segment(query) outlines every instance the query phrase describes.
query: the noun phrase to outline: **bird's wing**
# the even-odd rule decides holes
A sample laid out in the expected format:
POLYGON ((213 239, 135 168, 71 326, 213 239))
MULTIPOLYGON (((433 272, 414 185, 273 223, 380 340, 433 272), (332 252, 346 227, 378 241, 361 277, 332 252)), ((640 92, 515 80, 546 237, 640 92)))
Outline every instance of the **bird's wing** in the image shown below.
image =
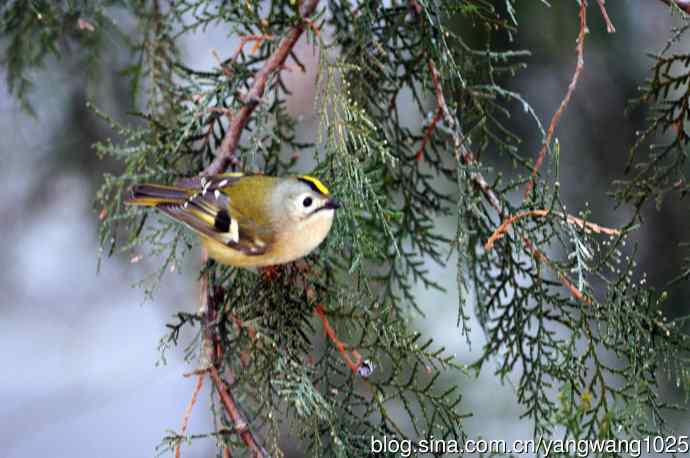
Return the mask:
POLYGON ((255 177, 219 175, 211 177, 201 177, 198 182, 193 183, 194 192, 184 203, 177 205, 160 205, 160 209, 170 216, 205 236, 248 255, 263 255, 273 241, 271 223, 266 217, 265 210, 256 200, 256 183, 246 183, 239 187, 239 183, 255 177))

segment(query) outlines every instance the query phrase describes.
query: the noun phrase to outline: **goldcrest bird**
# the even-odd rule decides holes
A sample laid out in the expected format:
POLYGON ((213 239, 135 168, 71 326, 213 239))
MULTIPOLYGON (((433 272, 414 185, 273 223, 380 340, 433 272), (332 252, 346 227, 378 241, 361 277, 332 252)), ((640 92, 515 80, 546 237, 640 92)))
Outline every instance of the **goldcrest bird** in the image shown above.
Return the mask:
POLYGON ((126 201, 130 204, 156 207, 173 219, 184 224, 198 234, 210 257, 226 265, 242 267, 261 267, 287 263, 307 255, 323 241, 331 229, 336 210, 341 206, 330 194, 329 190, 317 179, 311 176, 277 177, 231 173, 220 175, 179 180, 176 186, 153 184, 134 185, 126 201))

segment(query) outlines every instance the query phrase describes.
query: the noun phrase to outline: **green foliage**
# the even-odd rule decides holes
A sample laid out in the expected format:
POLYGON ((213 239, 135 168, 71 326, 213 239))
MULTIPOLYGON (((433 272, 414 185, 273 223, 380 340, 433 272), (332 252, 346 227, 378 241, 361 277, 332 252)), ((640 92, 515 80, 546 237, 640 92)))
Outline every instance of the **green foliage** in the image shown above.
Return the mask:
MULTIPOLYGON (((285 265, 273 278, 213 264, 205 271, 223 309, 212 325, 226 350, 223 365, 235 374, 235 391, 255 430, 276 454, 277 431, 287 415, 293 433, 313 455, 368 456, 369 437, 383 434, 461 438, 463 414, 458 405, 460 394, 440 375, 462 369, 443 350, 408 328, 409 307, 420 309, 412 290, 416 281, 439 288, 422 264, 426 255, 441 263, 448 240, 435 232, 432 215, 448 214, 453 199, 433 182, 439 170, 450 185, 454 168, 443 162, 442 141, 434 139, 423 168, 414 160, 419 133, 401 126, 375 104, 384 88, 393 97, 409 83, 385 78, 360 88, 361 79, 352 77, 367 71, 360 42, 344 49, 336 39, 326 44, 310 30, 310 37, 320 49, 318 100, 322 136, 316 145, 304 145, 294 139, 295 120, 285 112, 286 91, 280 74, 273 76, 246 130, 248 136, 235 153, 233 169, 279 175, 295 173, 293 152, 313 149, 319 165, 313 173, 325 181, 345 204, 333 232, 318 253, 307 257, 307 266, 285 265), (315 354, 315 339, 320 333, 313 316, 314 304, 323 304, 339 338, 349 343, 376 365, 372 378, 352 377, 332 345, 315 354), (342 56, 330 57, 337 45, 342 56)), ((109 176, 98 197, 108 216, 101 226, 101 238, 110 254, 146 244, 150 255, 165 255, 158 277, 178 258, 177 247, 189 247, 185 232, 161 220, 154 224, 143 223, 148 213, 122 206, 122 196, 131 183, 145 181, 173 182, 177 177, 195 175, 212 160, 224 137, 229 113, 236 113, 244 104, 240 94, 246 90, 254 73, 274 51, 278 38, 263 40, 252 55, 244 50, 212 71, 189 69, 178 59, 173 39, 215 22, 231 23, 235 33, 282 36, 286 24, 295 23, 295 11, 289 3, 274 3, 270 12, 250 13, 247 3, 212 5, 201 2, 180 2, 176 7, 144 15, 164 25, 160 34, 147 33, 138 49, 141 63, 127 71, 137 82, 154 76, 146 112, 139 114, 145 124, 133 127, 116 126, 124 142, 98 144, 98 151, 121 159, 126 168, 121 176, 109 176), (149 52, 156 42, 170 53, 149 52), (166 244, 171 250, 157 250, 166 244)), ((342 33, 353 36, 347 27, 368 27, 369 14, 379 14, 387 23, 382 31, 370 30, 370 39, 387 43, 408 66, 408 44, 391 36, 399 29, 410 38, 418 27, 405 8, 376 9, 353 24, 336 25, 351 6, 331 5, 336 15, 328 21, 342 33)), ((181 327, 197 320, 182 316, 161 344, 163 350, 177 341, 181 327)), ((425 68, 411 69, 408 79, 424 80, 425 68)), ((228 435, 216 439, 232 447, 242 443, 228 435)), ((163 441, 171 447, 180 438, 172 434, 163 441)), ((426 100, 416 95, 420 109, 426 109, 426 100)), ((401 63, 394 58, 384 65, 394 67, 401 63)))
POLYGON ((687 193, 688 187, 686 180, 685 165, 687 158, 687 149, 690 139, 686 125, 690 118, 690 54, 681 52, 675 53, 671 52, 675 45, 683 38, 690 27, 690 23, 685 19, 683 25, 674 30, 673 35, 661 53, 650 55, 654 60, 650 78, 642 89, 640 98, 634 101, 638 104, 644 103, 651 105, 648 128, 638 134, 638 140, 632 148, 629 167, 634 173, 630 180, 622 183, 618 196, 620 200, 633 203, 639 207, 649 198, 655 198, 659 207, 664 196, 670 191, 680 191, 683 195, 687 193), (670 140, 659 144, 648 144, 658 133, 669 134, 670 140), (643 151, 643 146, 647 146, 649 150, 647 154, 643 154, 643 159, 634 162, 643 151))
POLYGON ((87 1, 69 0, 7 0, 0 8, 0 45, 2 49, 0 63, 5 66, 9 90, 17 97, 27 111, 34 113, 27 97, 32 86, 31 74, 44 65, 48 56, 61 57, 75 45, 80 52, 78 57, 81 65, 92 76, 96 76, 98 59, 106 50, 106 45, 111 45, 115 38, 124 38, 119 29, 106 11, 114 6, 123 6, 129 2, 114 0, 87 1))
MULTIPOLYGON (((632 101, 631 107, 649 106, 648 123, 647 128, 638 133, 638 139, 631 149, 627 171, 630 178, 616 182, 614 195, 619 202, 634 204, 638 211, 648 200, 654 200, 658 209, 669 194, 675 194, 682 198, 687 195, 690 188, 687 178, 688 147, 690 143, 690 134, 687 129, 690 118, 690 53, 685 52, 683 47, 678 45, 683 39, 687 39, 690 22, 687 16, 680 15, 681 24, 672 31, 672 35, 660 53, 650 55, 654 62, 651 71, 651 75, 642 87, 640 97, 632 101)), ((687 256, 684 270, 669 282, 670 287, 690 277, 690 257, 687 256)))
POLYGON ((222 347, 236 350, 225 354, 224 364, 235 374, 235 384, 243 396, 242 405, 256 421, 253 425, 269 437, 285 419, 278 414, 285 412, 292 435, 301 439, 311 454, 318 456, 368 456, 370 436, 434 434, 438 437, 459 437, 463 416, 455 410, 460 399, 455 386, 439 389, 441 372, 452 368, 461 369, 445 352, 409 329, 393 305, 366 307, 362 305, 367 296, 358 290, 339 288, 331 276, 338 275, 338 269, 329 269, 327 260, 314 260, 305 271, 292 264, 271 278, 244 271, 213 266, 211 280, 217 282, 220 277, 234 285, 232 289, 225 290, 215 299, 224 305, 217 323, 222 347), (329 303, 328 316, 337 323, 336 333, 377 364, 371 378, 353 377, 332 345, 316 352, 314 345, 314 326, 310 304, 319 302, 329 303), (390 412, 399 408, 408 413, 407 419, 390 412))
MULTIPOLYGON (((267 450, 279 456, 278 434, 286 426, 312 456, 369 456, 370 437, 463 439, 463 412, 458 386, 447 377, 467 371, 444 350, 412 329, 411 318, 426 311, 414 294, 414 286, 442 289, 425 266, 429 262, 445 265, 452 248, 458 253, 459 329, 467 334, 471 302, 487 339, 480 358, 470 367, 478 371, 492 367, 503 381, 513 380, 517 397, 538 435, 574 438, 621 438, 662 431, 667 405, 658 394, 661 374, 688 388, 688 344, 683 320, 667 320, 660 312, 666 293, 656 293, 637 270, 629 237, 639 221, 638 215, 611 237, 587 222, 588 212, 570 216, 559 192, 558 145, 551 145, 550 162, 525 200, 515 200, 532 173, 532 155, 507 125, 514 104, 534 120, 534 133, 545 133, 524 97, 503 87, 523 66, 528 52, 502 45, 519 27, 510 1, 500 9, 485 1, 420 0, 407 2, 322 1, 305 33, 318 54, 317 108, 320 134, 313 145, 297 141, 298 122, 286 110, 288 92, 281 71, 270 75, 261 101, 247 101, 244 96, 288 29, 304 22, 296 2, 172 0, 168 3, 141 1, 128 7, 137 14, 139 30, 132 48, 138 60, 124 72, 132 79, 133 99, 145 107, 131 125, 120 125, 101 112, 122 140, 98 143, 97 152, 122 161, 123 173, 108 176, 96 199, 103 216, 100 238, 105 254, 140 252, 162 257, 161 268, 146 281, 148 294, 196 243, 187 231, 147 210, 124 207, 122 199, 129 185, 147 181, 168 183, 199 174, 214 159, 227 133, 228 121, 249 103, 258 102, 230 164, 233 170, 280 175, 296 173, 298 154, 314 154, 315 171, 345 204, 327 241, 305 260, 259 273, 207 263, 203 270, 215 315, 179 314, 160 344, 162 351, 177 343, 182 329, 200 324, 199 336, 186 345, 189 362, 204 358, 204 331, 216 337, 222 352, 221 368, 232 375, 232 391, 267 450), (261 35, 264 39, 236 50, 222 48, 216 68, 188 69, 180 55, 180 39, 218 24, 234 36, 261 35), (322 347, 321 324, 312 311, 321 303, 338 337, 374 364, 373 374, 352 374, 328 338, 322 347), (457 236, 453 241, 436 230, 439 217, 457 216, 457 236), (513 164, 509 178, 488 166, 499 157, 513 164), (421 126, 407 124, 402 102, 424 121, 421 126), (502 222, 514 218, 492 247, 486 245, 502 222), (448 105, 442 111, 437 102, 442 96, 448 105)), ((641 100, 657 102, 640 144, 660 131, 672 131, 674 141, 635 166, 633 178, 620 186, 619 200, 639 206, 684 181, 688 95, 687 54, 659 55, 641 100)), ((39 33, 39 17, 13 3, 4 12, 3 32, 10 37, 9 74, 17 94, 26 94, 20 75, 41 62, 45 54, 27 54, 15 40, 39 33)), ((172 449, 183 439, 213 438, 221 448, 241 449, 244 444, 213 396, 213 416, 219 426, 213 433, 182 437, 174 433, 164 438, 160 452, 172 449)), ((38 3, 55 18, 66 17, 64 11, 38 3)))

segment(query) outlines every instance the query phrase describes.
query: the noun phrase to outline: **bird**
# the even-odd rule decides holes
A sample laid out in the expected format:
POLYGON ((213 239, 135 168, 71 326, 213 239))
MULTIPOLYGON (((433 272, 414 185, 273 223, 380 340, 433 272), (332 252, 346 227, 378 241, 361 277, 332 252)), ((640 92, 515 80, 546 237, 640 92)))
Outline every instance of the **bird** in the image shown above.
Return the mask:
POLYGON ((248 175, 237 173, 226 173, 218 175, 179 179, 174 185, 152 184, 138 184, 131 187, 124 201, 130 205, 153 207, 186 226, 198 235, 210 258, 226 265, 246 268, 265 267, 289 263, 307 255, 320 245, 331 229, 336 211, 342 206, 319 179, 308 175, 279 177, 263 175, 248 175))

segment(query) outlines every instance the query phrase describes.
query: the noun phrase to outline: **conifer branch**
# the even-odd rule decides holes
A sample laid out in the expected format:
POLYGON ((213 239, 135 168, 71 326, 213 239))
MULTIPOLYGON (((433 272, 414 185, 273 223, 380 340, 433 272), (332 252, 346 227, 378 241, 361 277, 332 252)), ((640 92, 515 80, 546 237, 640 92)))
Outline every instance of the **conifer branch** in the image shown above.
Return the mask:
MULTIPOLYGON (((455 160, 469 166, 475 162, 473 154, 466 147, 455 118, 451 114, 447 106, 441 85, 438 72, 432 59, 428 59, 427 64, 431 75, 435 93, 437 105, 443 114, 444 119, 452 134, 455 160)), ((567 93, 559 108, 552 119, 547 138, 541 150, 530 181, 525 192, 526 197, 533 184, 533 180, 544 158, 554 130, 559 118, 565 109, 569 101, 583 67, 584 35, 586 31, 586 4, 583 0, 580 4, 580 29, 577 42, 577 50, 578 58, 575 72, 567 93)), ((523 240, 529 252, 537 262, 543 262, 555 271, 563 286, 570 291, 574 298, 584 303, 590 304, 591 300, 581 291, 577 288, 571 279, 557 268, 549 258, 540 251, 528 237, 523 236, 523 240)), ((505 225, 509 227, 510 215, 506 209, 501 205, 500 201, 489 184, 479 172, 472 172, 471 179, 481 191, 490 204, 504 221, 495 232, 501 234, 501 228, 505 225)), ((418 18, 422 11, 422 6, 415 0, 410 0, 410 5, 418 18)), ((600 4, 603 15, 606 9, 600 4)))
POLYGON ((304 31, 307 24, 306 19, 313 14, 320 0, 304 0, 299 10, 301 17, 298 24, 292 27, 286 37, 282 39, 277 49, 266 61, 261 69, 255 74, 253 83, 249 91, 244 97, 245 103, 236 116, 232 118, 215 158, 204 170, 200 175, 212 175, 222 173, 230 164, 241 137, 242 132, 246 126, 253 112, 263 96, 269 78, 273 73, 282 69, 287 58, 304 31))
MULTIPOLYGON (((434 86, 437 104, 443 114, 445 120, 452 132, 455 156, 456 160, 466 165, 470 165, 475 162, 473 154, 465 147, 455 119, 448 110, 438 74, 433 62, 430 58, 427 62, 434 86)), ((523 236, 523 240, 529 252, 537 262, 543 262, 556 273, 563 286, 570 291, 573 297, 579 301, 591 305, 591 300, 581 291, 577 288, 569 277, 558 269, 548 257, 541 252, 527 236, 523 236)), ((503 226, 509 227, 510 215, 506 209, 501 205, 500 201, 484 177, 478 172, 472 172, 471 179, 479 188, 490 204, 504 221, 495 233, 500 234, 503 226)), ((587 6, 582 1, 580 10, 581 26, 580 33, 583 37, 586 27, 586 23, 582 24, 585 18, 583 10, 587 6)), ((411 0, 410 4, 418 16, 421 12, 422 8, 416 0, 411 0)), ((566 101, 559 110, 561 113, 565 109, 566 101)), ((552 118, 552 125, 555 130, 555 123, 552 118)), ((580 57, 578 57, 578 66, 580 66, 580 57)), ((568 93, 565 98, 571 98, 568 93)), ((580 76, 576 69, 577 78, 580 76)), ((571 82, 571 86, 574 91, 574 86, 571 82)), ((569 88, 569 93, 573 92, 569 88)), ((493 243, 488 246, 492 247, 493 243)))
MULTIPOLYGON (((270 456, 264 448, 260 445, 242 414, 237 402, 230 389, 222 379, 216 367, 223 361, 223 352, 217 332, 215 323, 217 319, 220 307, 217 298, 216 290, 209 282, 208 272, 204 272, 201 276, 200 285, 200 301, 199 312, 202 317, 202 343, 201 368, 193 373, 202 377, 204 373, 208 372, 226 413, 232 424, 234 430, 254 457, 264 458, 270 456)), ((207 252, 203 250, 202 260, 206 262, 208 258, 207 252)))
POLYGON ((496 242, 504 236, 512 225, 515 222, 526 217, 545 217, 552 213, 565 219, 568 224, 575 225, 592 232, 605 234, 613 236, 617 236, 621 234, 621 230, 606 227, 586 221, 582 219, 569 214, 565 214, 558 212, 552 212, 547 209, 539 209, 521 212, 506 219, 502 223, 487 240, 484 246, 485 250, 490 251, 496 242))
POLYGON ((244 418, 232 393, 220 376, 214 365, 209 366, 209 373, 218 393, 225 410, 232 422, 235 430, 249 450, 251 451, 254 457, 264 458, 270 456, 263 447, 259 445, 247 422, 244 418))
MULTIPOLYGON (((212 175, 224 172, 231 162, 243 131, 264 93, 269 78, 273 73, 282 69, 287 58, 304 31, 306 23, 314 29, 313 23, 307 21, 307 17, 313 14, 320 0, 306 0, 299 9, 301 17, 298 25, 294 26, 282 40, 275 51, 266 61, 261 69, 255 74, 253 85, 245 96, 245 104, 235 116, 228 116, 229 126, 213 161, 199 175, 212 175)), ((204 342, 208 352, 216 357, 211 359, 208 370, 225 410, 233 425, 236 432, 255 457, 265 457, 269 456, 265 449, 259 445, 247 422, 243 417, 233 395, 220 376, 214 364, 221 359, 219 355, 222 350, 219 345, 215 345, 216 337, 208 326, 204 326, 204 342)), ((217 310, 212 296, 212 288, 209 288, 207 276, 203 275, 202 280, 202 293, 206 296, 202 301, 202 310, 206 304, 206 316, 216 315, 217 310)), ((239 46, 231 59, 236 60, 245 44, 250 41, 259 41, 271 38, 266 35, 243 37, 239 46)), ((223 451, 224 455, 229 455, 227 446, 223 451)))
MULTIPOLYGON (((197 371, 199 373, 208 372, 223 406, 226 414, 231 422, 234 430, 254 457, 265 458, 270 456, 266 450, 260 445, 243 414, 230 388, 222 379, 216 367, 222 359, 223 351, 219 343, 216 343, 217 339, 216 333, 210 327, 209 320, 204 326, 204 345, 207 357, 211 359, 211 364, 197 371)), ((209 295, 209 309, 214 317, 216 309, 212 296, 209 295)))
MULTIPOLYGON (((449 112, 440 82, 438 72, 432 60, 428 59, 427 64, 431 75, 436 97, 436 102, 443 115, 444 119, 452 133, 455 157, 457 161, 469 166, 475 162, 473 154, 466 148, 455 119, 449 112)), ((543 262, 555 271, 563 286, 570 291, 574 298, 584 303, 590 304, 591 300, 581 291, 576 287, 571 279, 557 268, 549 258, 540 251, 528 237, 523 236, 523 240, 529 252, 537 262, 543 262)), ((510 221, 510 215, 502 205, 491 187, 482 175, 478 172, 472 172, 471 177, 472 181, 477 185, 490 204, 505 222, 496 230, 499 234, 502 226, 506 225, 505 221, 510 221)), ((582 1, 580 11, 581 26, 580 33, 583 41, 586 26, 584 9, 587 5, 582 1)), ((419 17, 422 10, 421 5, 415 0, 410 0, 410 5, 419 17)), ((581 55, 578 51, 578 68, 574 79, 576 84, 581 68, 581 55)), ((557 113, 559 118, 568 101, 564 99, 566 104, 562 104, 557 113)), ((569 99, 574 86, 571 82, 571 87, 565 98, 569 99)), ((552 120, 553 129, 557 121, 552 120)))
MULTIPOLYGON (((465 146, 462 132, 455 119, 448 108, 440 81, 439 75, 435 65, 432 59, 428 58, 426 62, 432 78, 438 111, 431 123, 416 157, 420 160, 423 149, 438 121, 438 114, 441 114, 451 133, 453 144, 453 150, 456 161, 465 165, 471 165, 475 163, 474 157, 471 151, 465 146)), ((497 211, 499 215, 504 215, 504 210, 500 200, 481 173, 475 171, 470 174, 470 178, 480 190, 493 208, 497 211)), ((422 7, 417 0, 410 0, 409 4, 418 19, 421 17, 422 7)), ((424 22, 420 25, 424 26, 424 22)))
MULTIPOLYGON (((201 322, 201 345, 196 337, 185 350, 188 358, 198 357, 197 384, 181 420, 181 433, 165 437, 163 445, 178 455, 183 441, 216 437, 219 457, 235 452, 250 456, 281 455, 278 439, 285 424, 305 448, 304 454, 370 456, 368 438, 391 433, 414 440, 427 435, 462 438, 460 395, 446 391, 440 371, 456 367, 453 356, 439 356, 397 313, 414 308, 423 312, 413 286, 418 281, 431 288, 443 287, 423 268, 427 258, 446 266, 445 247, 453 243, 458 253, 458 325, 465 331, 467 295, 474 289, 477 319, 488 337, 477 367, 492 359, 499 361, 498 377, 520 376, 515 393, 538 434, 550 436, 563 427, 566 434, 584 438, 638 435, 649 423, 638 417, 636 406, 650 407, 656 425, 660 421, 657 377, 661 356, 675 364, 687 360, 669 356, 687 352, 672 325, 657 317, 663 298, 636 280, 635 262, 622 247, 633 221, 622 230, 588 223, 589 214, 568 215, 558 185, 542 177, 558 125, 584 68, 582 62, 586 0, 579 1, 581 24, 576 44, 578 64, 547 131, 522 96, 505 88, 500 82, 520 69, 528 52, 505 48, 493 36, 519 31, 517 15, 493 9, 490 2, 435 1, 327 3, 314 0, 221 3, 198 0, 170 2, 170 14, 158 15, 159 27, 148 27, 142 63, 133 66, 133 75, 155 79, 155 99, 170 102, 152 105, 147 125, 122 128, 124 144, 99 144, 99 151, 125 163, 125 173, 107 178, 100 196, 101 242, 107 253, 130 252, 136 244, 150 245, 152 254, 169 254, 157 277, 143 285, 152 290, 162 275, 193 247, 188 232, 169 223, 147 224, 141 213, 121 205, 122 189, 142 180, 168 182, 172 177, 220 173, 241 158, 249 169, 263 163, 265 173, 278 176, 294 171, 296 156, 304 147, 287 103, 281 73, 289 56, 302 68, 293 51, 301 36, 326 24, 337 58, 321 52, 319 80, 323 87, 321 129, 326 134, 325 153, 316 170, 348 204, 320 253, 309 258, 308 276, 297 264, 260 270, 260 275, 211 262, 201 274, 202 294, 199 314, 178 314, 179 322, 161 342, 162 351, 177 343, 181 326, 201 322), (223 53, 213 71, 187 68, 177 52, 176 38, 212 23, 226 24, 238 33, 239 46, 223 53), (210 434, 190 434, 187 430, 192 407, 207 373, 211 379, 214 420, 223 424, 210 434), (538 155, 524 157, 509 114, 515 100, 536 120, 538 155), (483 155, 495 153, 513 159, 516 169, 484 179, 483 155), (460 18, 487 27, 487 47, 473 49, 474 31, 448 26, 460 18), (431 216, 457 213, 456 240, 438 233, 431 216), (430 113, 426 124, 415 130, 401 122, 400 112, 411 104, 416 112, 430 113), (328 349, 314 358, 314 309, 323 324, 328 349), (532 192, 517 205, 510 204, 510 192, 523 192, 528 181, 532 192), (597 353, 610 350, 622 364, 611 369, 597 353), (348 346, 335 335, 341 325, 352 331, 348 346), (369 380, 370 371, 355 348, 379 367, 369 380), (400 91, 410 89, 413 101, 398 104, 400 91), (612 384, 608 377, 626 377, 626 386, 612 384), (568 255, 546 257, 552 247, 568 255), (373 395, 359 389, 363 379, 373 395), (184 31, 170 38, 167 30, 184 31), (419 83, 429 97, 419 95, 419 83)), ((673 142, 640 169, 625 197, 637 203, 684 185, 686 98, 669 100, 667 89, 680 82, 664 62, 685 64, 686 54, 658 58, 642 102, 660 103, 648 134, 679 129, 673 142)), ((589 7, 596 3, 609 32, 615 31, 603 0, 590 0, 589 7)), ((665 1, 683 8, 684 2, 665 1)))

